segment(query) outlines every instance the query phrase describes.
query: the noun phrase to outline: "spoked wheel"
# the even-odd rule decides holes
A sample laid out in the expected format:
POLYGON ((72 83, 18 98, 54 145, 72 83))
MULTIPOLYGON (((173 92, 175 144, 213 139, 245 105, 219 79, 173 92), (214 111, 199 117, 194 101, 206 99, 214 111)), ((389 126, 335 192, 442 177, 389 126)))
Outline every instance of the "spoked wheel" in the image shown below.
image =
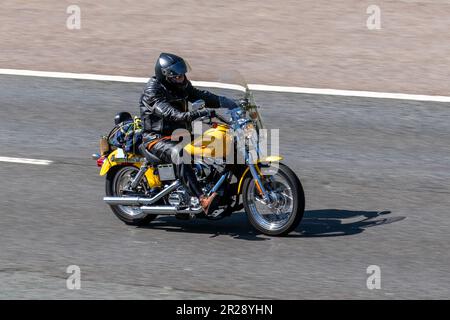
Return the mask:
MULTIPOLYGON (((139 170, 137 167, 131 166, 125 166, 123 167, 118 167, 118 169, 109 171, 106 178, 106 195, 113 197, 121 197, 126 195, 132 180, 139 170)), ((139 206, 111 205, 111 209, 118 218, 127 224, 132 225, 146 225, 157 217, 157 215, 152 215, 144 214, 139 206)), ((145 176, 138 187, 138 192, 144 196, 147 189, 147 184, 145 176)))
POLYGON ((296 228, 300 223, 304 213, 305 201, 303 188, 300 181, 293 171, 286 166, 280 163, 278 169, 275 174, 266 176, 264 180, 264 188, 270 193, 271 201, 265 201, 259 191, 254 179, 251 177, 245 180, 243 187, 243 199, 244 207, 250 222, 255 228, 265 234, 277 236, 287 234, 296 228))

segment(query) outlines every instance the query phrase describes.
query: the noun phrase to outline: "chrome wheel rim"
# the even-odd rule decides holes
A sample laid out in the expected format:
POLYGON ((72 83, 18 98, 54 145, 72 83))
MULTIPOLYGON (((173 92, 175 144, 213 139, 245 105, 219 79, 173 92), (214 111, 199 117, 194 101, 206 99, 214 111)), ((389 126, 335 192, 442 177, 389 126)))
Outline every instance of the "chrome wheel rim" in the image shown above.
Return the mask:
POLYGON ((248 198, 250 213, 257 224, 266 230, 274 231, 278 231, 284 228, 294 217, 294 198, 292 188, 287 179, 279 174, 276 174, 266 179, 271 179, 265 185, 266 188, 270 193, 274 201, 270 203, 265 203, 259 193, 254 181, 254 179, 249 187, 248 198))
MULTIPOLYGON (((132 174, 138 172, 138 169, 133 167, 128 167, 126 171, 125 168, 116 179, 115 186, 115 192, 118 197, 124 196, 124 189, 131 183, 133 176, 132 174)), ((117 205, 121 212, 131 217, 141 216, 143 213, 139 206, 133 206, 117 205)), ((141 183, 145 191, 145 179, 145 177, 141 183)))

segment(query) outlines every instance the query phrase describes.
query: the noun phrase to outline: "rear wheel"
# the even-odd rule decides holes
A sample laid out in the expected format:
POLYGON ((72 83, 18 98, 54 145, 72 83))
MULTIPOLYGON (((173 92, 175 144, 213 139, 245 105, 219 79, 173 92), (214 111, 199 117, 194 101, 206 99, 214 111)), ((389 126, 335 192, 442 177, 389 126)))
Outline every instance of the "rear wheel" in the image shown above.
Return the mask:
MULTIPOLYGON (((106 179, 106 195, 112 197, 121 197, 125 195, 124 193, 131 183, 132 179, 137 173, 139 169, 133 166, 122 166, 113 168, 108 173, 106 179)), ((149 223, 157 217, 157 215, 149 215, 143 213, 139 206, 110 205, 113 212, 118 218, 127 224, 132 225, 145 225, 149 223)), ((144 176, 138 188, 142 191, 142 196, 144 196, 147 189, 147 183, 144 176)))
POLYGON ((243 204, 249 220, 254 227, 261 232, 267 235, 279 236, 287 234, 296 228, 303 218, 305 203, 304 191, 300 181, 294 172, 288 167, 280 163, 278 169, 275 174, 267 176, 264 180, 264 186, 266 190, 270 191, 273 201, 266 203, 260 194, 254 180, 251 175, 244 181, 243 188, 243 204))

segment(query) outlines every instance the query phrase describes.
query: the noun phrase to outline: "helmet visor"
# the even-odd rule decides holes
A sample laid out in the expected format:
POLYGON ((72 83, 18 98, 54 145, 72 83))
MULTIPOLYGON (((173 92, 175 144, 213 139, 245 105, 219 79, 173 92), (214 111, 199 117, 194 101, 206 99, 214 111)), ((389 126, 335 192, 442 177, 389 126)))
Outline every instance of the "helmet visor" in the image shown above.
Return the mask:
POLYGON ((163 69, 166 76, 171 77, 181 75, 183 75, 191 70, 191 69, 187 61, 181 60, 174 64, 163 69))

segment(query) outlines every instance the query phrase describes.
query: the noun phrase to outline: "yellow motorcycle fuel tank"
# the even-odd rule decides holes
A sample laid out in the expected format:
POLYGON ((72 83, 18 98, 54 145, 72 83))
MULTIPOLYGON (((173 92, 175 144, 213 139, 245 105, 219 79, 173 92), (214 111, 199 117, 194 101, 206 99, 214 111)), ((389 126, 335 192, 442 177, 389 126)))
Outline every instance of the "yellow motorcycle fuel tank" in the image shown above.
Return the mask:
POLYGON ((195 139, 189 144, 184 147, 185 151, 192 155, 200 157, 204 157, 223 158, 227 156, 232 149, 232 144, 233 140, 232 136, 229 131, 229 127, 226 125, 220 124, 216 124, 204 132, 202 136, 195 139))

